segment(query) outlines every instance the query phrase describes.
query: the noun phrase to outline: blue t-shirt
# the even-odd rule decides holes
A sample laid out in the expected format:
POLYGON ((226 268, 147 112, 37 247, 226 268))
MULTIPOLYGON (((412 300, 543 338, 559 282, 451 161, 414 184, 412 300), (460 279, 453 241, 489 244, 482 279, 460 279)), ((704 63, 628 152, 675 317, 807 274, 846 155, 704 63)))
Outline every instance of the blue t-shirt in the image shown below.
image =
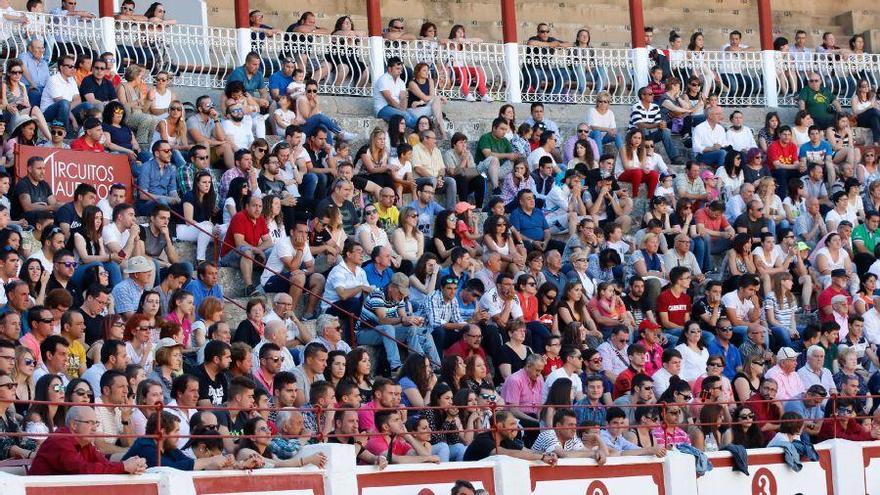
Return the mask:
POLYGON ((56 211, 55 218, 55 223, 58 224, 67 223, 70 227, 71 231, 78 228, 82 225, 82 217, 77 213, 73 201, 66 203, 56 211))
MULTIPOLYGON (((408 377, 403 377, 399 379, 399 384, 401 387, 402 392, 403 392, 409 389, 418 389, 417 385, 408 377)), ((401 396, 401 405, 404 407, 409 407, 412 405, 409 400, 405 393, 402 393, 401 396)))
POLYGON ((733 381, 737 372, 737 368, 743 364, 741 355, 737 347, 732 344, 728 344, 728 349, 725 351, 717 341, 714 341, 708 345, 708 351, 710 356, 714 356, 716 355, 723 356, 725 365, 722 375, 733 381))
POLYGON ((246 93, 255 94, 264 86, 264 79, 262 74, 259 70, 249 79, 243 65, 234 69, 230 74, 226 82, 235 81, 240 81, 243 83, 246 93))
POLYGON ((284 75, 282 71, 279 70, 270 76, 268 82, 268 89, 270 90, 275 89, 279 90, 282 95, 286 93, 286 89, 291 82, 293 82, 292 74, 290 77, 284 75))
POLYGON ((833 152, 831 145, 823 139, 817 146, 813 146, 811 142, 809 141, 800 146, 798 157, 801 158, 806 158, 808 163, 824 163, 827 156, 832 156, 833 152))
POLYGON ((123 124, 122 126, 116 127, 107 123, 102 123, 102 130, 110 135, 111 142, 115 145, 131 150, 133 149, 132 140, 133 133, 130 128, 123 124))
MULTIPOLYGON (((123 457, 123 461, 129 458, 137 456, 144 458, 148 467, 156 467, 157 457, 156 440, 148 438, 139 438, 133 444, 123 457)), ((186 456, 179 448, 174 450, 163 452, 161 458, 161 463, 162 467, 169 467, 184 471, 193 471, 195 460, 186 456)))
POLYGON ((527 215, 521 208, 517 208, 510 214, 510 222, 511 226, 516 228, 522 235, 528 239, 535 241, 542 241, 544 237, 544 229, 550 229, 542 210, 536 208, 532 211, 531 215, 527 215))
POLYGON ((386 268, 381 274, 378 272, 374 263, 370 262, 363 268, 366 273, 368 282, 373 286, 383 290, 390 284, 393 272, 390 268, 386 268))

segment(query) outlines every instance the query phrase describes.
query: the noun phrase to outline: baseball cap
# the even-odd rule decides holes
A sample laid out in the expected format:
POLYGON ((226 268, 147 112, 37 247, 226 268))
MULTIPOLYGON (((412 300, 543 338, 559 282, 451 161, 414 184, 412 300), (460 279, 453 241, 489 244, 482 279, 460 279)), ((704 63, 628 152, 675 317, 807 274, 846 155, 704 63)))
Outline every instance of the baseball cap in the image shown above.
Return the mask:
POLYGON ((646 319, 641 322, 639 326, 639 330, 656 330, 661 329, 660 325, 650 320, 646 319))
POLYGON ((796 352, 790 347, 781 347, 777 353, 777 360, 790 359, 795 359, 800 353, 796 352))
POLYGON ((716 178, 715 174, 711 171, 709 170, 705 170, 700 174, 700 178, 704 180, 710 179, 714 179, 716 178))
POLYGON ((129 259, 124 269, 124 273, 128 274, 149 272, 154 270, 154 264, 142 256, 136 256, 129 259))
POLYGON ((463 201, 456 203, 454 209, 455 215, 459 215, 467 211, 475 208, 473 205, 465 201, 463 201))
POLYGON ((157 343, 155 347, 156 352, 163 348, 178 347, 183 347, 183 345, 179 343, 170 337, 161 338, 157 343))
POLYGON ((407 297, 409 292, 409 279, 404 273, 397 272, 392 275, 390 283, 398 287, 404 297, 407 297))
POLYGON ((799 241, 796 246, 799 251, 808 250, 810 250, 810 246, 806 243, 802 241, 799 241))
POLYGON ((832 270, 830 275, 832 278, 837 277, 847 277, 846 270, 841 268, 837 268, 839 269, 834 269, 832 270))

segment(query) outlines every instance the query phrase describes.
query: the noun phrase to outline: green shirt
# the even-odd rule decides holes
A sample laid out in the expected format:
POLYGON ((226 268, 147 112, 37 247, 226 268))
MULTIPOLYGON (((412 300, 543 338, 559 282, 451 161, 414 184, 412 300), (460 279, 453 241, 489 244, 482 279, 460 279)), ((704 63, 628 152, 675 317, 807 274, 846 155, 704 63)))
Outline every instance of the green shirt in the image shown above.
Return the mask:
POLYGON ((814 91, 808 87, 804 87, 798 94, 798 100, 805 102, 805 110, 815 119, 822 122, 822 124, 817 123, 817 125, 823 125, 829 122, 833 122, 834 116, 834 112, 831 105, 835 98, 829 89, 823 87, 818 91, 814 91))
POLYGON ((475 160, 478 164, 481 162, 487 157, 483 156, 482 150, 489 149, 494 153, 513 153, 513 147, 509 140, 504 137, 495 138, 490 131, 481 136, 478 141, 475 152, 475 160))
POLYGON ((869 232, 865 224, 861 224, 854 229, 851 236, 853 241, 861 241, 870 253, 873 254, 877 245, 880 240, 880 229, 877 229, 872 232, 869 232))

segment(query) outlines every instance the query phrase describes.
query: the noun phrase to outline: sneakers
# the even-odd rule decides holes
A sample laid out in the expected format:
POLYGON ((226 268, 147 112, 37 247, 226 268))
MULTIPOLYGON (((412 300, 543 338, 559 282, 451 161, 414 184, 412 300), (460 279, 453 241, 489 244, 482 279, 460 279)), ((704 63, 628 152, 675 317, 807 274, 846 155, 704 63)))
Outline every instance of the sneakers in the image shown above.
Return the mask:
POLYGON ((481 101, 486 103, 490 103, 494 102, 493 98, 486 94, 481 99, 481 101))
POLYGON ((245 292, 249 297, 253 297, 258 296, 265 294, 262 286, 258 283, 254 283, 246 287, 245 292))
POLYGON ((476 100, 475 96, 471 93, 470 93, 465 96, 465 100, 469 102, 475 102, 476 100))
POLYGON ((354 133, 346 131, 342 131, 337 135, 344 141, 350 143, 356 140, 359 136, 357 133, 354 133))

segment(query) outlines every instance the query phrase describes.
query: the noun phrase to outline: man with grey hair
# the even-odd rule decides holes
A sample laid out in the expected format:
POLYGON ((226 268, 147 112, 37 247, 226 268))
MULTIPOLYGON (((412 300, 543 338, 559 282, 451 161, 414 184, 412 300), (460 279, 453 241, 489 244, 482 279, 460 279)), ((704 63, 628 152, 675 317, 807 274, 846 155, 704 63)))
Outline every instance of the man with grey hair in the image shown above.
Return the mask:
POLYGON ((317 318, 316 329, 317 336, 314 341, 324 346, 328 351, 339 350, 348 353, 352 350, 348 343, 342 340, 342 332, 339 317, 328 314, 323 314, 317 318))
POLYGON ((265 327, 263 338, 253 349, 253 360, 252 371, 256 377, 256 371, 260 368, 260 360, 259 358, 260 350, 266 343, 273 343, 279 347, 282 360, 280 371, 292 371, 296 366, 290 351, 286 346, 287 336, 287 331, 284 324, 281 320, 276 319, 268 322, 265 327))
POLYGON ((692 241, 690 236, 684 233, 681 233, 675 236, 674 244, 674 248, 667 251, 664 257, 665 267, 668 269, 679 266, 683 266, 688 268, 694 276, 695 280, 698 284, 702 284, 705 279, 696 257, 690 249, 692 241))
POLYGON ((501 254, 496 251, 488 251, 483 257, 483 268, 475 272, 473 278, 476 278, 482 281, 486 292, 496 287, 496 279, 502 268, 502 259, 501 254))
POLYGON ((301 347, 311 341, 314 337, 311 332, 301 321, 297 316, 294 310, 295 302, 291 295, 280 291, 273 296, 272 306, 272 310, 264 316, 263 321, 267 326, 270 322, 276 321, 281 322, 285 330, 285 335, 284 344, 278 344, 283 347, 290 348, 296 348, 301 347))
POLYGON ((146 460, 140 457, 132 457, 122 462, 108 461, 104 455, 95 447, 94 442, 98 421, 92 406, 73 406, 66 412, 65 425, 55 431, 61 434, 49 436, 44 442, 34 458, 29 471, 30 475, 107 474, 142 474, 147 466, 146 460))
POLYGON ((384 346, 391 371, 397 370, 401 365, 397 341, 404 341, 411 351, 425 355, 435 364, 440 364, 440 358, 433 339, 423 317, 414 316, 407 298, 409 293, 409 278, 402 273, 395 273, 385 290, 376 290, 370 293, 364 303, 360 317, 369 324, 362 324, 356 335, 358 345, 384 346))
POLYGON ((806 352, 806 364, 797 371, 798 374, 805 388, 809 389, 813 385, 822 385, 828 393, 834 394, 838 393, 832 373, 830 370, 824 367, 825 357, 826 353, 824 348, 818 345, 811 345, 806 352))
POLYGON ((434 130, 425 130, 420 133, 421 142, 414 146, 412 162, 417 184, 430 183, 434 185, 436 192, 445 194, 445 200, 444 205, 446 209, 453 210, 458 200, 457 187, 454 179, 448 175, 442 155, 437 143, 437 138, 434 130))
POLYGON ((527 356, 524 367, 510 375, 505 381, 501 389, 501 395, 510 407, 510 411, 520 422, 523 427, 539 427, 544 381, 542 374, 546 361, 543 355, 536 353, 532 353, 527 356))
POLYGON ((38 38, 34 38, 29 41, 26 52, 20 55, 23 63, 23 68, 22 81, 26 86, 28 90, 28 98, 31 105, 36 106, 40 105, 42 92, 46 85, 51 74, 47 61, 44 59, 45 51, 45 44, 44 40, 38 38))
POLYGON ((327 460, 327 456, 320 452, 309 455, 303 455, 301 448, 308 442, 308 432, 303 429, 303 415, 297 410, 286 409, 279 412, 275 423, 279 432, 271 440, 269 447, 274 455, 282 460, 300 460, 300 466, 311 464, 322 468, 327 460))
POLYGON ((755 186, 748 182, 744 182, 740 188, 739 193, 728 200, 725 211, 725 215, 730 223, 733 224, 740 215, 746 211, 746 205, 754 198, 755 186))

